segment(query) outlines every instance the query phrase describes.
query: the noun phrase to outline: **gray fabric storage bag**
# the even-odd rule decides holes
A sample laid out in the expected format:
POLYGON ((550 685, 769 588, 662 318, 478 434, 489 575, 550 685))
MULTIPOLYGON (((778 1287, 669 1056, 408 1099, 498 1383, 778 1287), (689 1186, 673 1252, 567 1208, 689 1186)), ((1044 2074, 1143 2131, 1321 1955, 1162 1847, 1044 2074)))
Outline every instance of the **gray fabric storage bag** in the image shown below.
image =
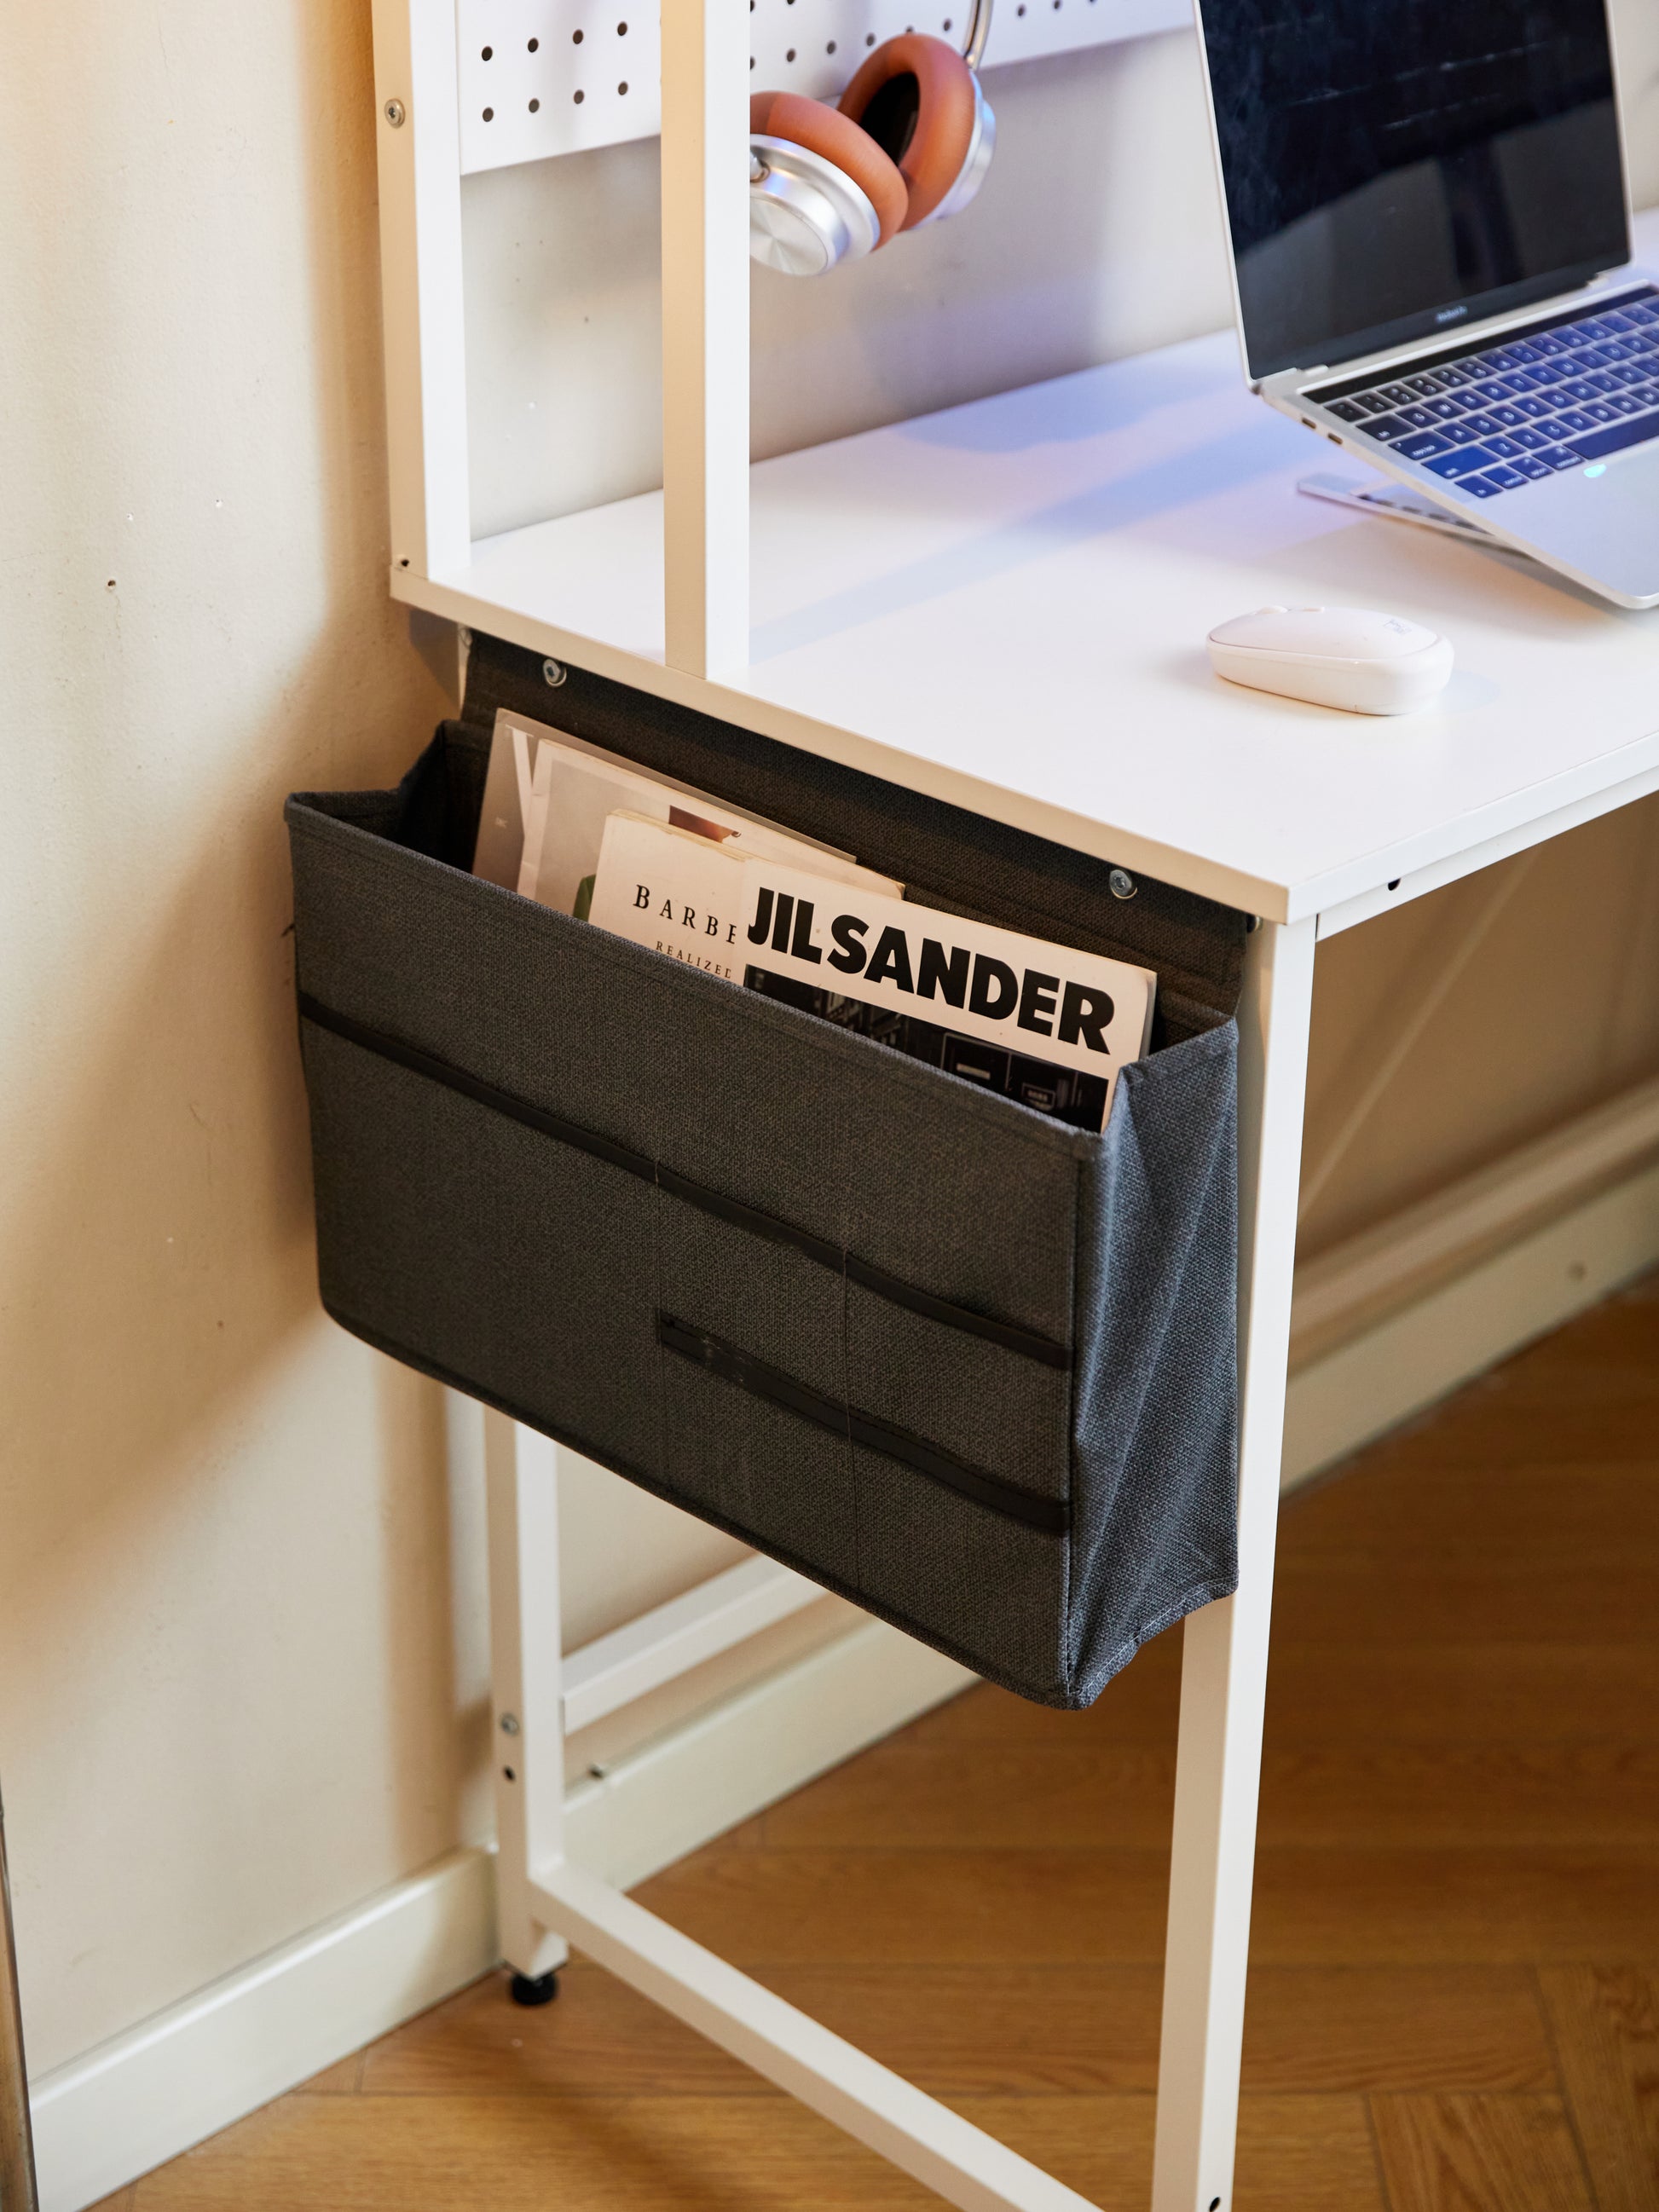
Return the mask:
POLYGON ((398 791, 290 799, 302 1048, 311 1108, 322 1299, 337 1321, 385 1351, 553 1435, 1030 1698, 1084 1705, 1151 1634, 1235 1585, 1236 1001, 1244 924, 1227 910, 1144 883, 1127 903, 1105 895, 1105 865, 576 672, 551 695, 535 660, 483 641, 461 724, 446 725, 398 791), (907 881, 917 897, 1160 967, 1159 1048, 1121 1075, 1108 1130, 1081 1133, 771 1000, 744 993, 467 874, 494 708, 506 702, 836 842, 907 881))

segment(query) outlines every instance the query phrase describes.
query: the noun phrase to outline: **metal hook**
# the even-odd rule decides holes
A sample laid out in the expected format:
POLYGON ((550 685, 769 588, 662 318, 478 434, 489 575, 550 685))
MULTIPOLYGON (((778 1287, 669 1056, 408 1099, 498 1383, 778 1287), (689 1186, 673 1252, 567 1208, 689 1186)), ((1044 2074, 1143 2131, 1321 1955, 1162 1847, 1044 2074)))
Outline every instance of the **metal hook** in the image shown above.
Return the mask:
POLYGON ((994 0, 975 0, 975 7, 963 49, 963 58, 971 70, 977 71, 981 64, 991 30, 994 0))

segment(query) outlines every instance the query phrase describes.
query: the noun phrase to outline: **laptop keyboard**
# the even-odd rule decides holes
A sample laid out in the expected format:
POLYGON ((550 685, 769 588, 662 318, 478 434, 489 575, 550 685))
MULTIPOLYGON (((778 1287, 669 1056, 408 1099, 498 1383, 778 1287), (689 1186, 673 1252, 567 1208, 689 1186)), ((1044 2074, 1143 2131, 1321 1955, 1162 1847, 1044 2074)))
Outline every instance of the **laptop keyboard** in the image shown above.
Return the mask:
POLYGON ((1491 498, 1659 435, 1659 292, 1648 291, 1623 301, 1618 307, 1553 324, 1542 332, 1511 340, 1320 403, 1332 415, 1479 498, 1491 498))

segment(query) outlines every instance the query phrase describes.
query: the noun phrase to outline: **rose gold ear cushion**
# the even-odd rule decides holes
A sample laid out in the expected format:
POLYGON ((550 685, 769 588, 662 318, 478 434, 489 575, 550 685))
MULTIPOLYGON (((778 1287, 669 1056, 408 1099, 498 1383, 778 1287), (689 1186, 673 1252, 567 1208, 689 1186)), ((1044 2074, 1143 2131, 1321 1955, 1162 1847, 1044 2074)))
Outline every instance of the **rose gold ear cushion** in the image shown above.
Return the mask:
POLYGON ((835 108, 799 94, 787 92, 758 93, 750 97, 750 129, 753 133, 787 140, 831 161, 862 189, 873 206, 879 228, 878 246, 884 245, 907 222, 909 197, 905 179, 885 151, 863 130, 835 108))
POLYGON ((863 128, 898 165, 908 191, 908 211, 902 228, 911 228, 927 219, 946 198, 962 175, 974 142, 977 106, 973 74, 960 53, 940 39, 908 32, 887 41, 868 57, 843 93, 839 105, 842 114, 863 128))

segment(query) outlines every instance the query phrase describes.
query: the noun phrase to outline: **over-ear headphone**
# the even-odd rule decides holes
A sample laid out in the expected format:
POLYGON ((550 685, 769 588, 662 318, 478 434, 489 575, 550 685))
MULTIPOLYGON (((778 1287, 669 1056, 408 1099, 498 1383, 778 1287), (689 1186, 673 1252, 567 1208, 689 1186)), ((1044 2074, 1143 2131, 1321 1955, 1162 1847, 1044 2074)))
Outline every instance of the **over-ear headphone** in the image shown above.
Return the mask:
POLYGON ((809 276, 872 252, 898 233, 957 214, 975 197, 990 163, 995 139, 995 116, 983 95, 977 72, 990 28, 993 0, 977 0, 963 52, 939 38, 908 32, 885 42, 868 56, 835 106, 792 93, 757 93, 750 101, 750 251, 752 258, 784 274, 809 276))

